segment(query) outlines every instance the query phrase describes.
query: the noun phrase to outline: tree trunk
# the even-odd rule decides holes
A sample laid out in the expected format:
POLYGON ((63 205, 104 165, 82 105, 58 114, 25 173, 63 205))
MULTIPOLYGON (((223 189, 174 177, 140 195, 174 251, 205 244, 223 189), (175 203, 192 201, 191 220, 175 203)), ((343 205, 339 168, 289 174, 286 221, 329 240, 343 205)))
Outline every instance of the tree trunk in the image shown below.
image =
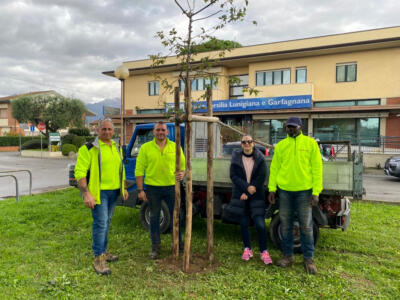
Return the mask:
MULTIPOLYGON (((181 192, 180 188, 181 184, 179 180, 175 180, 175 201, 173 217, 173 257, 176 261, 179 255, 179 217, 181 201, 181 192)), ((175 133, 176 153, 176 157, 175 172, 180 172, 181 168, 180 162, 181 156, 181 150, 180 152, 181 147, 180 138, 180 124, 176 117, 175 125, 175 133)), ((174 93, 175 111, 175 117, 179 116, 178 115, 180 106, 179 99, 179 87, 175 87, 174 93)))
MULTIPOLYGON (((214 145, 214 125, 212 122, 208 122, 207 125, 208 132, 207 136, 208 140, 207 157, 207 251, 210 265, 214 262, 214 199, 213 176, 213 167, 214 145)), ((212 92, 211 87, 207 87, 207 116, 212 117, 213 113, 212 104, 212 92)))

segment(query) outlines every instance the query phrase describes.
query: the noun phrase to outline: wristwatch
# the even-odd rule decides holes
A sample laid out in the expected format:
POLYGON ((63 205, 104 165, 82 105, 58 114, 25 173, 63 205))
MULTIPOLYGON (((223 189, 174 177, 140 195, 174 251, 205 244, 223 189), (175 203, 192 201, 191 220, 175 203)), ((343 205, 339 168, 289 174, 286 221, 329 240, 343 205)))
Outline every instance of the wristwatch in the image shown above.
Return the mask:
POLYGON ((143 191, 143 189, 137 189, 138 194, 139 193, 143 191))

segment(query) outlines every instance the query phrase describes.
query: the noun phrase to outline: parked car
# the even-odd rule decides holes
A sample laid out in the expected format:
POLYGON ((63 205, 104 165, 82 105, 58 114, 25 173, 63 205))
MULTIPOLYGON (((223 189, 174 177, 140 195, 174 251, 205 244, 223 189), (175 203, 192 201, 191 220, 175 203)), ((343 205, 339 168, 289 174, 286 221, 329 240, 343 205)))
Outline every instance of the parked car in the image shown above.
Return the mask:
POLYGON ((386 160, 384 168, 385 175, 398 177, 400 178, 400 156, 395 156, 397 157, 392 157, 386 160))

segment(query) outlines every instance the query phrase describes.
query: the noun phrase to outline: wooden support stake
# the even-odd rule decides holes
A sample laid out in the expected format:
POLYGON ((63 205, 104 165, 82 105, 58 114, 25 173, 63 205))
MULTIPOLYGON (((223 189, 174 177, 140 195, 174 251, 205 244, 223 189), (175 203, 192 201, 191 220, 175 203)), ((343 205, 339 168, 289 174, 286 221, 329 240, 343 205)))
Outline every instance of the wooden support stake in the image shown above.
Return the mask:
MULTIPOLYGON (((186 162, 186 223, 184 252, 183 271, 185 272, 189 272, 190 268, 191 237, 192 231, 192 191, 192 167, 191 163, 192 149, 192 124, 190 121, 186 121, 185 124, 186 162)), ((191 85, 190 81, 189 76, 186 76, 185 93, 185 110, 188 117, 192 115, 192 105, 191 100, 189 95, 191 95, 190 90, 191 85)))
MULTIPOLYGON (((207 125, 208 132, 207 137, 208 141, 207 156, 207 251, 210 265, 214 262, 214 199, 213 176, 213 167, 214 145, 214 125, 212 122, 208 122, 207 125)), ((207 87, 207 116, 211 118, 213 114, 212 105, 212 92, 211 87, 207 87)))
POLYGON ((188 117, 188 121, 195 122, 213 122, 217 123, 221 122, 218 117, 206 116, 193 115, 189 115, 188 117))
MULTIPOLYGON (((221 121, 220 121, 216 123, 224 127, 226 127, 235 132, 243 136, 248 134, 246 133, 245 133, 231 126, 226 124, 221 121)), ((264 142, 258 140, 253 138, 254 143, 259 144, 270 149, 273 149, 274 147, 274 146, 264 142)))
MULTIPOLYGON (((179 256, 179 220, 181 200, 181 191, 180 189, 181 183, 179 180, 175 180, 175 201, 173 217, 173 232, 172 236, 173 244, 173 259, 177 259, 179 256)), ((181 168, 180 162, 181 158, 181 154, 180 129, 180 123, 176 118, 175 125, 175 136, 176 152, 176 156, 175 173, 180 172, 181 168)), ((175 87, 174 93, 175 111, 175 116, 179 115, 178 114, 179 108, 179 87, 175 87)))

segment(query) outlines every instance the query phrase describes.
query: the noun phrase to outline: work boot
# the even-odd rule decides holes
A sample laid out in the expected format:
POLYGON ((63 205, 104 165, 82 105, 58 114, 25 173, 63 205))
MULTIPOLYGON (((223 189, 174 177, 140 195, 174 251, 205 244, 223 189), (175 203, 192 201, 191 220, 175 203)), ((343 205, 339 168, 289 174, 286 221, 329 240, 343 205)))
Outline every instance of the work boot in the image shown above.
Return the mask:
POLYGON ((312 258, 304 258, 304 267, 307 274, 315 274, 317 273, 317 269, 312 258))
POLYGON ((118 261, 119 257, 116 255, 114 255, 108 252, 105 253, 106 259, 106 261, 109 262, 114 262, 118 261))
POLYGON ((294 258, 292 254, 291 256, 285 256, 277 261, 276 264, 278 266, 284 268, 291 266, 294 262, 294 258))
POLYGON ((152 259, 157 259, 160 255, 160 244, 154 244, 152 245, 152 249, 149 253, 149 258, 152 259))
POLYGON ((95 270, 97 274, 106 275, 107 275, 111 274, 111 270, 108 267, 106 263, 106 256, 104 253, 100 255, 95 257, 93 265, 95 270))

